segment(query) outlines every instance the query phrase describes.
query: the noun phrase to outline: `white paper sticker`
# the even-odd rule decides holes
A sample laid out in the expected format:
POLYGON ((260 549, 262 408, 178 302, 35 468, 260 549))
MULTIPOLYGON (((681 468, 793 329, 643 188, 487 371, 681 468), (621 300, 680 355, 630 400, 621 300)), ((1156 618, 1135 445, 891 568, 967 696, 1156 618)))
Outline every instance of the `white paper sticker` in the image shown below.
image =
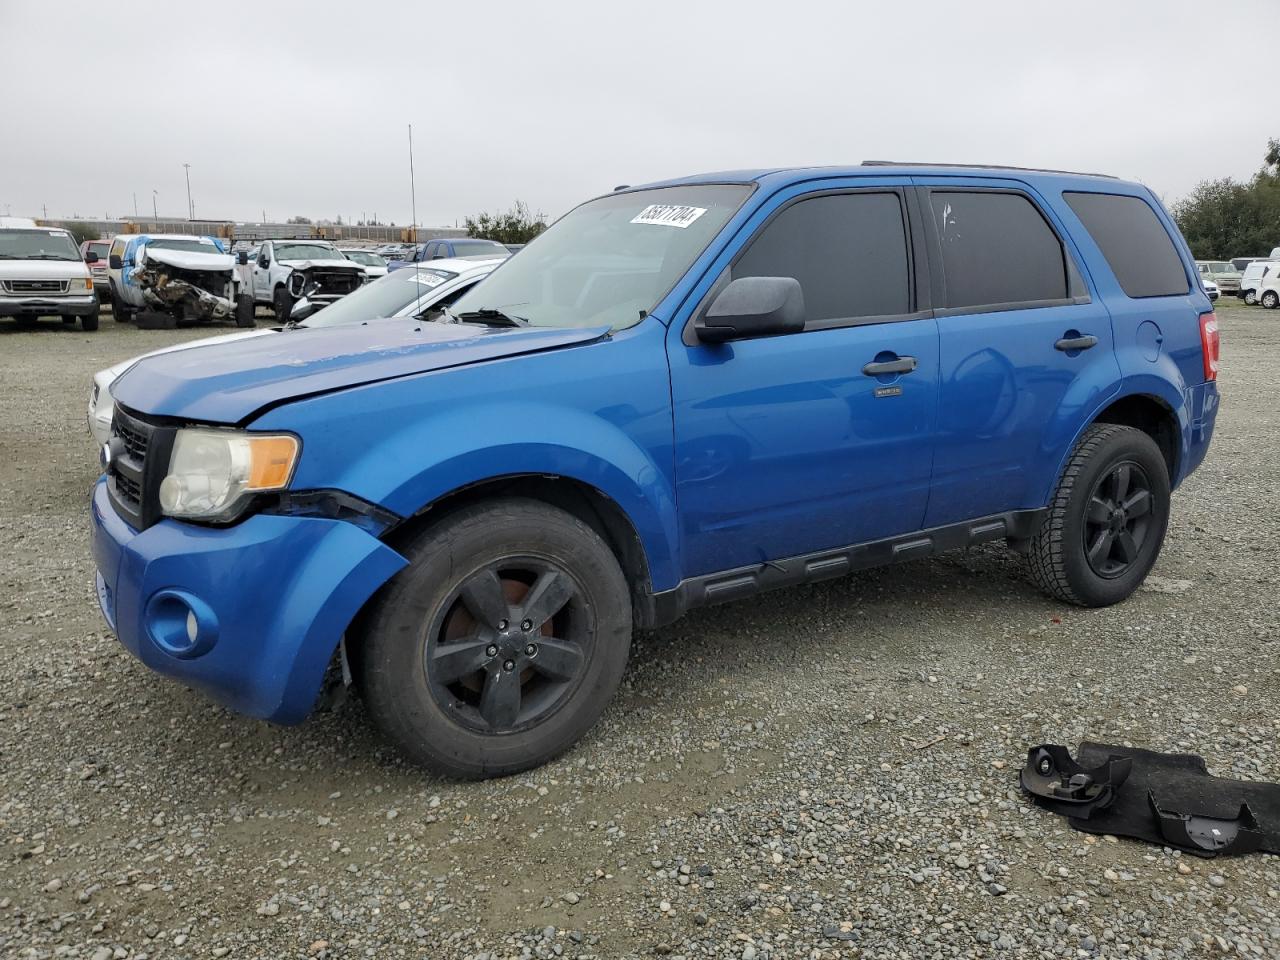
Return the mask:
POLYGON ((705 208, 675 205, 654 204, 648 206, 632 219, 631 223, 664 225, 682 228, 686 228, 707 212, 705 208))
POLYGON ((415 272, 414 276, 415 280, 419 283, 433 288, 440 285, 445 282, 445 279, 437 275, 430 273, 419 273, 415 272))

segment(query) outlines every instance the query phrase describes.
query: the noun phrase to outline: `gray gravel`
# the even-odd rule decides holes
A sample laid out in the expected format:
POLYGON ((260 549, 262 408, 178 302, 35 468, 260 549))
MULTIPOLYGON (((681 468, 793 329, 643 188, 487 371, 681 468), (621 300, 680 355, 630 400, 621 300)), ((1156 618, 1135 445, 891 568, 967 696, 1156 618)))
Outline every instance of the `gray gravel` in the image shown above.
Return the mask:
POLYGON ((1257 856, 1208 862, 1128 841, 1080 835, 1019 797, 1013 777, 1028 744, 1089 738, 1203 753, 1216 774, 1280 780, 1277 601, 1280 313, 1223 305, 1224 405, 1210 462, 1177 494, 1169 540, 1149 586, 1122 607, 1099 612, 1065 608, 1038 595, 1001 548, 984 548, 704 611, 639 642, 623 690, 599 727, 568 756, 531 774, 489 784, 444 783, 405 766, 371 734, 357 700, 287 730, 236 717, 137 665, 106 632, 95 606, 87 548, 86 495, 97 469, 82 415, 91 372, 113 361, 197 332, 142 332, 105 320, 99 334, 0 326, 5 415, 0 423, 0 534, 5 550, 0 630, 0 957, 472 957, 911 957, 1280 957, 1280 859, 1257 856))

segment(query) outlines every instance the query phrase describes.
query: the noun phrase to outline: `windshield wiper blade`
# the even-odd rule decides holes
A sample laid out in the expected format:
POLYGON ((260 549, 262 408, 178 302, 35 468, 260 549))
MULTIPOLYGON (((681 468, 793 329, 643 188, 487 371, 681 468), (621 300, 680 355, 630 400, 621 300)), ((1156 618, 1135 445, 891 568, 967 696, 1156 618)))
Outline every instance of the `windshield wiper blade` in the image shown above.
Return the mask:
POLYGON ((462 322, 476 322, 493 326, 501 326, 522 327, 529 326, 529 321, 524 318, 507 314, 500 310, 493 308, 482 308, 482 309, 454 314, 450 310, 450 315, 455 317, 462 322))
POLYGON ((51 260, 69 262, 77 262, 72 258, 49 254, 33 254, 22 259, 39 260, 51 260))

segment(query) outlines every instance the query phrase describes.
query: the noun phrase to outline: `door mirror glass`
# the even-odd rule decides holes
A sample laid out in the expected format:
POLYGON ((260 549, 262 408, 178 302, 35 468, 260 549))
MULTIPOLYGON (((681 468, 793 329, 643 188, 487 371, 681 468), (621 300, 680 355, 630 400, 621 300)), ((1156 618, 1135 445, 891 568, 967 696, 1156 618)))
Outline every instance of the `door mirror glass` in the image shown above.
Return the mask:
POLYGON ((805 312, 803 293, 799 281, 791 277, 741 277, 733 281, 719 294, 703 316, 695 322, 695 331, 699 340, 705 343, 720 343, 738 339, 794 333, 804 330, 805 312))
POLYGON ((91 251, 85 253, 84 258, 84 262, 87 264, 93 264, 98 262, 99 260, 98 254, 91 251))
POLYGON ((117 270, 122 268, 122 260, 120 254, 109 254, 108 263, 109 268, 117 270))
POLYGON ((262 268, 267 268, 270 263, 269 257, 265 254, 260 254, 258 261, 258 266, 262 268))
POLYGON ((248 256, 247 252, 242 250, 237 253, 236 258, 237 265, 246 265, 248 262, 248 256))

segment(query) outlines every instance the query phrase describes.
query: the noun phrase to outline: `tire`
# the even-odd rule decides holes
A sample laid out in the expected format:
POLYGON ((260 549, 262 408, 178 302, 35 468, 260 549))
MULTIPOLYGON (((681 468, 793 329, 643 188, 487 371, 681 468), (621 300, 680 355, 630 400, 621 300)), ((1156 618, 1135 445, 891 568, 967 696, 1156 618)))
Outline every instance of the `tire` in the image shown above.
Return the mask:
POLYGON ((463 509, 421 532, 405 552, 411 563, 380 593, 364 625, 358 649, 359 683, 374 723, 409 759, 449 776, 476 779, 513 774, 543 764, 573 745, 593 726, 619 686, 628 656, 632 625, 630 591, 615 556, 596 532, 576 517, 537 501, 509 498, 463 509), (450 648, 467 648, 441 657, 450 648))
POLYGON ((95 312, 91 314, 86 314, 80 317, 80 322, 82 330, 86 332, 92 332, 98 330, 99 326, 99 314, 95 312))
POLYGON ((134 311, 122 305, 113 286, 110 292, 110 304, 113 317, 116 322, 127 323, 133 322, 134 318, 134 311))
POLYGON ((1170 510, 1170 482, 1165 458, 1150 436, 1132 427, 1096 423, 1088 428, 1072 453, 1050 503, 1048 516, 1031 542, 1027 561, 1032 579, 1049 595, 1070 603, 1090 607, 1108 606, 1128 598, 1141 584, 1156 561, 1166 533, 1170 510), (1141 489, 1147 491, 1142 513, 1136 512, 1141 489), (1108 504, 1122 505, 1126 508, 1118 514, 1108 504), (1121 472, 1126 478, 1122 489, 1117 489, 1121 472))
POLYGON ((256 311, 256 306, 252 296, 247 294, 241 294, 237 297, 235 315, 236 326, 250 328, 256 325, 255 317, 256 311))
POLYGON ((1262 294, 1260 301, 1262 306, 1267 309, 1276 309, 1280 304, 1280 295, 1275 291, 1269 290, 1262 294))
POLYGON ((1251 289, 1246 291, 1245 291, 1242 297, 1246 305, 1257 305, 1257 299, 1256 292, 1251 289))
POLYGON ((279 321, 283 323, 288 321, 294 301, 284 286, 277 286, 274 291, 272 300, 274 316, 279 321))

